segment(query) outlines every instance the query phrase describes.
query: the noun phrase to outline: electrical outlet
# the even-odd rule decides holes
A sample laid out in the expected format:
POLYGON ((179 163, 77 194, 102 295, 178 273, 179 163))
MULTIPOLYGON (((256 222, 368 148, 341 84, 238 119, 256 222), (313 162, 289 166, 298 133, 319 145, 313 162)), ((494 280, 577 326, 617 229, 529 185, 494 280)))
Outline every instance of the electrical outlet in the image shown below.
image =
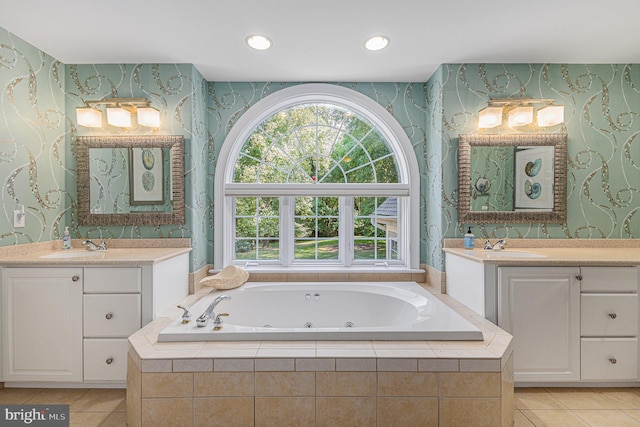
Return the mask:
POLYGON ((17 209, 13 211, 14 215, 14 228, 24 228, 25 226, 25 217, 24 210, 22 209, 17 209))

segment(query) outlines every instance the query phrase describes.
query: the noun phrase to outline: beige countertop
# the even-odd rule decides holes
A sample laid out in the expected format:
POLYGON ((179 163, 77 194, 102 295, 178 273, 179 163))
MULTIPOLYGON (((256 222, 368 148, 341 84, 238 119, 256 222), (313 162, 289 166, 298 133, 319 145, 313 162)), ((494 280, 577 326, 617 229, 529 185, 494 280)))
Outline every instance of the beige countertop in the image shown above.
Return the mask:
MULTIPOLYGON (((135 241, 132 247, 125 247, 127 239, 118 240, 117 244, 115 239, 107 242, 108 249, 104 251, 87 251, 81 243, 81 240, 73 240, 73 250, 63 250, 58 247, 59 242, 49 242, 3 247, 0 253, 0 266, 10 267, 15 266, 70 266, 133 265, 152 264, 190 252, 191 247, 164 247, 156 242, 151 242, 147 245, 139 241, 135 241)), ((175 246, 182 246, 189 239, 174 239, 175 246)), ((171 239, 157 239, 166 241, 171 239)))
POLYGON ((481 248, 472 249, 456 248, 443 248, 444 252, 460 256, 470 260, 486 264, 529 266, 566 266, 570 265, 585 266, 640 266, 640 248, 634 247, 607 247, 603 248, 585 247, 510 247, 502 251, 485 250, 481 248), (540 256, 528 257, 527 254, 536 254, 540 256))

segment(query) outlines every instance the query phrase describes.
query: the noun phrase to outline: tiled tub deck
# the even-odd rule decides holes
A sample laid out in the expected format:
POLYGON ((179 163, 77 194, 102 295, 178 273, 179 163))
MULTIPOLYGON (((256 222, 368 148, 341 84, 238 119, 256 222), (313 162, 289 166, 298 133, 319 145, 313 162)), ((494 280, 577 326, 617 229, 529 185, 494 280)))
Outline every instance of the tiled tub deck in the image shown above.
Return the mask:
POLYGON ((207 425, 258 426, 410 426, 513 426, 514 393, 511 336, 445 295, 437 295, 483 331, 484 341, 471 342, 417 341, 406 342, 364 341, 213 342, 157 343, 157 334, 170 322, 170 318, 157 319, 130 337, 127 383, 128 426, 194 426, 207 425))

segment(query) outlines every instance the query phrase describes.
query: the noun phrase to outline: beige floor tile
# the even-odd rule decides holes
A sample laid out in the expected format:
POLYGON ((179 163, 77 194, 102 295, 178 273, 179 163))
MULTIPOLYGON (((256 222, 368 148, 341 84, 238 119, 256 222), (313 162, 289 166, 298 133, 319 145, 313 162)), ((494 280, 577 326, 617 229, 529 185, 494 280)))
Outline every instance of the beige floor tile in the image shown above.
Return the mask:
POLYGON ((610 407, 607 409, 635 409, 640 410, 640 389, 636 388, 593 388, 592 391, 601 396, 606 400, 610 402, 610 407))
POLYGON ((518 409, 567 409, 559 401, 543 388, 515 388, 515 407, 518 409))
POLYGON ((531 422, 535 427, 588 427, 590 426, 574 413, 569 410, 522 410, 522 412, 531 422))
POLYGON ((88 392, 88 389, 46 389, 26 402, 30 404, 66 404, 71 405, 86 393, 88 392))
POLYGON ((126 400, 126 389, 91 389, 70 406, 70 411, 104 411, 113 412, 126 400))
POLYGON ((592 427, 609 427, 613 426, 620 427, 640 427, 640 422, 621 410, 575 410, 574 413, 589 424, 592 427))
POLYGON ((127 416, 126 412, 112 412, 109 416, 99 427, 127 427, 127 416))
POLYGON ((514 427, 535 427, 535 426, 521 411, 517 410, 515 410, 514 417, 514 427))
POLYGON ((0 404, 20 404, 24 403, 35 396, 44 390, 40 388, 33 389, 25 388, 6 388, 0 390, 0 404))
POLYGON ((616 409, 615 404, 612 400, 606 398, 604 394, 595 392, 591 389, 587 388, 547 388, 546 390, 556 399, 568 409, 616 409))
POLYGON ((110 413, 107 411, 101 411, 99 412, 70 412, 70 427, 98 427, 109 417, 110 413))

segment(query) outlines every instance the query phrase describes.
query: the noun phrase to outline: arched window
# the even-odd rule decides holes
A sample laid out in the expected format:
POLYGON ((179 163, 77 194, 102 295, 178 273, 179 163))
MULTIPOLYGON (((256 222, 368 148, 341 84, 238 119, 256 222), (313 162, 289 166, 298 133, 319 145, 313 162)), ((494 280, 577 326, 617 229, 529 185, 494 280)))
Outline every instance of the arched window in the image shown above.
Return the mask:
POLYGON ((215 181, 215 266, 219 268, 231 263, 258 269, 323 267, 328 268, 418 268, 418 221, 419 177, 417 163, 411 144, 401 127, 389 113, 371 99, 355 91, 334 85, 308 84, 281 90, 259 101, 242 116, 229 133, 218 158, 215 181))

